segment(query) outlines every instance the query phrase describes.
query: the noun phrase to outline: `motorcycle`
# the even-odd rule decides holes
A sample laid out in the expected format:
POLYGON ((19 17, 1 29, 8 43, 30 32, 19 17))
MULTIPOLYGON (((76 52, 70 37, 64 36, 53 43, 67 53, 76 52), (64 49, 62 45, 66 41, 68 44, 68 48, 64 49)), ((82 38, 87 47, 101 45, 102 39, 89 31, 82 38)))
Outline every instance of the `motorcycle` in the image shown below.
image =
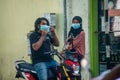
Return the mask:
MULTIPOLYGON (((15 63, 15 67, 17 72, 16 73, 15 79, 16 78, 22 78, 26 80, 38 80, 37 74, 35 70, 36 69, 34 69, 32 64, 27 62, 24 60, 16 60, 15 63)), ((48 80, 57 80, 57 76, 52 69, 51 67, 48 72, 48 80)), ((57 55, 62 62, 62 57, 58 54, 57 50, 53 50, 55 51, 52 51, 51 50, 50 55, 57 55)))
MULTIPOLYGON (((53 69, 49 69, 48 74, 49 78, 48 76, 48 80, 80 80, 81 75, 80 74, 80 64, 78 60, 76 58, 72 60, 73 59, 69 59, 63 56, 55 49, 49 53, 51 54, 49 55, 57 55, 60 60, 60 64, 61 65, 57 66, 56 72, 57 70, 57 75, 53 73, 55 72, 51 70, 53 69)), ((14 77, 18 78, 22 78, 26 80, 38 80, 38 78, 36 72, 31 63, 29 63, 24 60, 16 60, 15 62, 15 66, 17 73, 16 71, 16 76, 14 77)))
MULTIPOLYGON (((64 78, 63 80, 81 80, 81 70, 80 59, 78 57, 78 53, 76 52, 72 52, 67 50, 63 52, 64 54, 63 58, 64 56, 64 62, 62 64, 63 67, 65 67, 65 71, 67 71, 63 73, 66 73, 67 79, 64 78), (77 57, 76 58, 76 56, 77 56, 77 57)), ((58 70, 59 70, 59 69, 58 68, 58 70)))

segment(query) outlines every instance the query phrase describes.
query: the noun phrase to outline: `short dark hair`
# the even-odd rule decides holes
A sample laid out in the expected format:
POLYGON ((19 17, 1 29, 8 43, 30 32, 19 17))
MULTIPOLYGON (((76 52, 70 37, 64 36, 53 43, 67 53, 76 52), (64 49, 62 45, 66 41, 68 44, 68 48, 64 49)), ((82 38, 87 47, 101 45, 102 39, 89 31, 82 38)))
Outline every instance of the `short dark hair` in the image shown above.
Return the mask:
POLYGON ((49 26, 49 21, 45 18, 43 17, 39 18, 41 17, 37 18, 34 25, 35 29, 35 31, 38 31, 39 30, 38 25, 39 24, 40 24, 42 20, 45 20, 46 21, 48 26, 49 26))

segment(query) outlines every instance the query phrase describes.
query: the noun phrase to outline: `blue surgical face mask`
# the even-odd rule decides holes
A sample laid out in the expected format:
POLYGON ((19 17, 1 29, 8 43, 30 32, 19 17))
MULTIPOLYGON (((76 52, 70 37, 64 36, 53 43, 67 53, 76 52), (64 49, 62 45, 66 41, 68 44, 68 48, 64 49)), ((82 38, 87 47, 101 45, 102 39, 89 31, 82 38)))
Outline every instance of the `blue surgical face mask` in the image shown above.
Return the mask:
POLYGON ((50 26, 46 25, 41 25, 40 28, 41 31, 47 30, 45 31, 50 32, 50 26))
POLYGON ((71 26, 75 29, 81 28, 80 27, 80 23, 73 23, 71 26))

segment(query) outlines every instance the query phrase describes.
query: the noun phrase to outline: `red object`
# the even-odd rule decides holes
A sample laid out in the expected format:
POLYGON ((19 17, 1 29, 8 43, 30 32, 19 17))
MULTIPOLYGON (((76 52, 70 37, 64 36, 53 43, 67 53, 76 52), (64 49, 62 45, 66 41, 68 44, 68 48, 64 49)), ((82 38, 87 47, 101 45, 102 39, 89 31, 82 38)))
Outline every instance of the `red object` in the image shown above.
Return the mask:
POLYGON ((66 60, 65 63, 72 67, 74 63, 76 66, 79 66, 79 63, 77 62, 75 62, 71 60, 66 60))
POLYGON ((108 15, 111 16, 120 16, 120 9, 112 9, 108 11, 108 15))
POLYGON ((28 79, 29 80, 36 80, 34 76, 33 75, 29 73, 25 73, 25 74, 28 79))

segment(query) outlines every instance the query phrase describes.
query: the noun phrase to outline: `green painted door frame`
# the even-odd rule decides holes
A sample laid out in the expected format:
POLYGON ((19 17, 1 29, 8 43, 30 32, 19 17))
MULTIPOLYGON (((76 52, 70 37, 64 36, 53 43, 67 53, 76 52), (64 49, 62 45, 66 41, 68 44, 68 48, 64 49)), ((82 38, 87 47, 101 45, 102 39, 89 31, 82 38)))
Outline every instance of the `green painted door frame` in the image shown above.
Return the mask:
POLYGON ((90 11, 89 20, 90 18, 89 22, 90 20, 90 58, 91 62, 90 60, 91 65, 92 73, 93 71, 93 76, 97 76, 99 72, 98 59, 98 34, 95 32, 98 31, 98 13, 97 8, 98 10, 98 6, 97 2, 99 1, 95 0, 90 0, 90 6, 89 4, 90 11))

